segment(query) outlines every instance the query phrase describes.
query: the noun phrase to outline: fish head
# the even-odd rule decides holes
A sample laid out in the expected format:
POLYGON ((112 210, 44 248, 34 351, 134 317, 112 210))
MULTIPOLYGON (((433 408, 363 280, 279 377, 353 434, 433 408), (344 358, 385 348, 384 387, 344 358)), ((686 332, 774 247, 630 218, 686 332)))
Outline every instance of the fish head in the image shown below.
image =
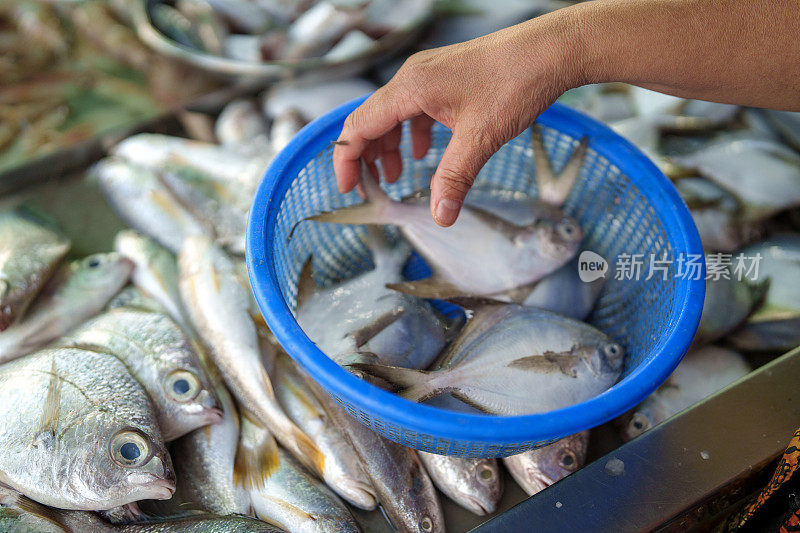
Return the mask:
POLYGON ((544 219, 538 221, 531 227, 525 230, 518 235, 515 241, 518 246, 531 250, 533 256, 540 260, 542 257, 547 258, 560 265, 564 263, 577 253, 583 236, 581 228, 572 217, 564 217, 557 221, 544 219))
POLYGON ((625 441, 631 440, 671 417, 675 412, 671 406, 669 401, 664 395, 659 392, 670 386, 669 379, 658 391, 647 398, 632 411, 629 416, 623 418, 622 436, 625 441))
POLYGON ((594 345, 594 349, 590 357, 587 361, 592 373, 596 376, 607 374, 619 375, 623 371, 625 360, 625 349, 619 344, 606 339, 594 345))
POLYGON ((478 515, 484 515, 493 513, 497 509, 497 505, 503 493, 503 484, 498 462, 493 459, 482 458, 471 463, 473 467, 469 471, 471 478, 468 485, 474 490, 470 490, 467 500, 470 503, 471 511, 478 515))
POLYGON ((588 430, 564 438, 544 447, 529 451, 520 456, 524 469, 525 490, 530 496, 546 488, 581 468, 585 462, 588 445, 588 430))
POLYGON ((643 409, 633 412, 629 419, 622 429, 622 436, 625 441, 632 440, 651 428, 654 424, 648 409, 643 409))
POLYGON ((90 255, 81 260, 76 261, 71 265, 72 275, 69 290, 77 294, 83 294, 108 295, 109 298, 125 284, 133 271, 134 263, 129 259, 115 252, 90 255))
POLYGON ((155 246, 153 242, 136 231, 131 229, 125 229, 118 232, 114 239, 114 250, 125 256, 132 257, 137 257, 146 251, 148 245, 155 246))
POLYGON ((69 452, 57 454, 58 460, 63 460, 64 464, 54 466, 66 474, 67 481, 65 490, 80 495, 81 499, 95 502, 92 507, 103 510, 146 499, 170 499, 175 490, 175 476, 170 457, 161 439, 149 435, 144 426, 122 425, 118 419, 109 412, 108 416, 101 416, 98 425, 81 437, 63 439, 62 443, 74 443, 69 452))
POLYGON ((223 416, 223 410, 220 402, 209 379, 199 367, 194 365, 183 365, 174 367, 165 374, 162 381, 162 393, 164 404, 164 408, 169 410, 170 427, 162 427, 165 440, 172 440, 193 430, 207 425, 221 423, 223 416))

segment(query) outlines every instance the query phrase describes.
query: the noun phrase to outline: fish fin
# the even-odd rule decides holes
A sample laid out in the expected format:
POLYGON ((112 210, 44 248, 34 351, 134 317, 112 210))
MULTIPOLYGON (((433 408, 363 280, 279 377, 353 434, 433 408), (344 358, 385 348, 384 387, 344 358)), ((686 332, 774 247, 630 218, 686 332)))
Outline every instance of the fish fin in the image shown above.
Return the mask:
POLYGON ((547 203, 560 206, 564 204, 579 174, 582 167, 588 143, 587 138, 582 138, 578 146, 574 151, 559 175, 555 174, 550 160, 547 155, 539 129, 534 125, 532 129, 532 146, 534 153, 534 160, 536 171, 536 176, 540 199, 547 203))
POLYGON ((431 385, 429 379, 424 378, 432 372, 421 370, 416 370, 399 367, 362 363, 355 363, 347 366, 349 367, 385 381, 394 387, 398 395, 407 399, 418 402, 424 401, 447 391, 443 389, 438 389, 431 385))
POLYGON ((548 189, 556 180, 555 174, 552 168, 551 163, 543 143, 542 134, 536 124, 531 125, 531 146, 533 150, 534 162, 537 184, 539 189, 540 197, 542 197, 542 191, 548 189))
POLYGON ((299 428, 293 425, 291 431, 291 439, 296 445, 296 454, 298 459, 313 472, 322 478, 325 466, 325 457, 313 441, 299 428))
POLYGON ((0 489, 0 507, 2 507, 4 514, 10 514, 16 517, 27 514, 41 517, 64 531, 71 531, 72 529, 68 527, 64 520, 64 511, 46 506, 30 499, 17 491, 13 489, 2 486, 0 489))
POLYGON ((39 432, 37 440, 40 440, 45 434, 54 435, 58 424, 58 420, 60 412, 60 406, 62 379, 57 373, 55 357, 53 357, 51 363, 50 379, 41 420, 39 432))
POLYGON ((582 358, 576 346, 571 349, 563 352, 554 352, 548 351, 541 354, 521 357, 505 365, 510 368, 514 368, 537 371, 544 373, 552 373, 559 372, 568 377, 577 378, 577 366, 582 358))
POLYGON ((574 149, 569 159, 561 171, 554 186, 555 190, 554 193, 558 195, 549 203, 554 203, 558 205, 563 205, 570 193, 582 169, 588 146, 588 137, 583 137, 579 142, 578 146, 574 149))
POLYGON ((248 418, 243 416, 240 422, 242 433, 235 457, 233 475, 233 480, 235 484, 249 490, 258 490, 264 487, 268 478, 278 469, 280 462, 277 443, 271 432, 248 418))
POLYGON ((487 296, 478 296, 467 293, 449 282, 440 278, 434 274, 434 276, 420 280, 386 284, 387 288, 413 297, 428 299, 441 299, 470 311, 476 311, 486 306, 505 305, 508 303, 487 296))
POLYGON ((500 414, 500 413, 488 409, 484 406, 477 403, 461 392, 457 390, 450 391, 451 396, 469 406, 484 413, 489 414, 500 414))
POLYGON ((463 290, 438 276, 434 276, 420 280, 403 282, 386 284, 387 288, 413 297, 432 299, 447 299, 454 297, 465 296, 463 290))
POLYGON ((352 338, 357 349, 359 349, 381 332, 401 318, 406 311, 405 307, 399 307, 391 312, 383 315, 372 323, 360 329, 348 333, 344 337, 352 338))
POLYGON ((308 302, 316 290, 316 283, 313 278, 312 271, 312 262, 313 256, 309 255, 300 272, 298 280, 296 302, 296 309, 298 309, 308 302))
POLYGON ((297 226, 304 221, 309 220, 320 222, 343 224, 382 225, 396 222, 386 215, 386 207, 393 203, 391 199, 381 188, 377 180, 370 172, 362 159, 361 164, 361 183, 358 188, 365 198, 363 203, 356 205, 322 213, 305 218, 297 222, 292 228, 286 240, 290 240, 297 226))

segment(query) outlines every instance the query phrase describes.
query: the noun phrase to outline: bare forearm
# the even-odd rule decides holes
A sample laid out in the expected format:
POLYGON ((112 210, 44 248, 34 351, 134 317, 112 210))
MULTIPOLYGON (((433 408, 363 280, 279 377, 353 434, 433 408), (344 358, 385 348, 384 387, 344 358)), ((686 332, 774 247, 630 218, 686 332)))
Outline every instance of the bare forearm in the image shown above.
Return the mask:
POLYGON ((582 62, 577 83, 621 81, 684 97, 780 109, 800 110, 800 0, 595 0, 571 8, 569 15, 576 25, 577 55, 582 62))
POLYGON ((391 182, 401 176, 400 122, 410 119, 414 157, 423 157, 431 144, 431 126, 435 120, 452 129, 453 135, 431 180, 431 208, 435 221, 446 227, 454 222, 477 173, 493 153, 524 129, 564 91, 584 84, 615 81, 626 82, 683 97, 788 110, 800 110, 800 0, 594 0, 563 9, 472 41, 414 54, 393 78, 347 118, 334 157, 334 166, 342 193, 353 189, 360 179, 361 157, 370 162, 380 158, 384 177, 391 182))

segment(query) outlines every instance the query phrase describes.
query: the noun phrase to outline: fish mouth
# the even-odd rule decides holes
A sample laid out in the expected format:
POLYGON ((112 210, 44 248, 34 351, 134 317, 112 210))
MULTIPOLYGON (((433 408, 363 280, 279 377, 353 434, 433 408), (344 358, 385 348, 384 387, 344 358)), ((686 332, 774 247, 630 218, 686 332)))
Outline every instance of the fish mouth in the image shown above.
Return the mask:
POLYGON ((481 516, 493 513, 496 509, 496 505, 490 502, 485 501, 473 496, 466 496, 464 502, 470 510, 470 511, 477 515, 481 516))
POLYGON ((361 483, 353 483, 341 492, 343 492, 342 496, 350 503, 354 506, 367 511, 374 510, 378 504, 376 496, 370 487, 361 483))
POLYGON ((205 409, 204 416, 204 420, 210 424, 217 424, 222 422, 224 415, 224 413, 222 409, 218 407, 211 407, 205 409))
POLYGON ((176 490, 176 486, 175 482, 167 479, 159 478, 155 478, 143 485, 149 495, 149 499, 162 500, 167 500, 171 498, 176 490))

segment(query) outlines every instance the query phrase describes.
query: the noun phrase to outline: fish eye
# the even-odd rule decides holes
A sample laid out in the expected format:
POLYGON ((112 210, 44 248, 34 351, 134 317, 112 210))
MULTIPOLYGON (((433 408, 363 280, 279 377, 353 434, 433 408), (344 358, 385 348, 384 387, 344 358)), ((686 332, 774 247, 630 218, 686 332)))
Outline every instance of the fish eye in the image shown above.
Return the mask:
POLYGON ((93 269, 99 267, 102 263, 100 257, 96 256, 90 256, 90 257, 86 259, 85 263, 88 268, 92 268, 93 269))
POLYGON ((486 465, 481 465, 478 472, 479 481, 486 482, 490 482, 494 480, 495 476, 495 472, 490 466, 486 465))
POLYGON ((629 424, 629 433, 634 436, 637 436, 642 433, 646 431, 650 428, 651 424, 649 418, 645 415, 639 412, 634 414, 629 424))
POLYGON ((430 517, 426 516, 424 516, 420 521, 420 529, 425 532, 431 532, 433 529, 433 523, 430 517))
POLYGON ((112 438, 110 446, 110 453, 113 460, 120 465, 124 467, 138 467, 148 462, 150 458, 150 447, 146 438, 140 432, 133 430, 125 430, 118 433, 112 438))
POLYGON ((573 241, 581 239, 581 233, 579 228, 573 221, 569 220, 563 220, 557 224, 556 229, 558 233, 564 240, 569 241, 573 241))
POLYGON ((166 391, 170 397, 179 402, 187 402, 196 398, 200 391, 200 384, 198 378, 191 372, 184 370, 176 370, 169 374, 166 379, 166 391))
POLYGON ((616 359, 622 356, 623 352, 622 348, 619 344, 613 343, 606 343, 602 348, 603 352, 608 358, 612 359, 616 359))
POLYGON ((564 450, 559 460, 560 466, 567 470, 573 471, 578 467, 578 462, 576 457, 573 451, 568 449, 564 450))

